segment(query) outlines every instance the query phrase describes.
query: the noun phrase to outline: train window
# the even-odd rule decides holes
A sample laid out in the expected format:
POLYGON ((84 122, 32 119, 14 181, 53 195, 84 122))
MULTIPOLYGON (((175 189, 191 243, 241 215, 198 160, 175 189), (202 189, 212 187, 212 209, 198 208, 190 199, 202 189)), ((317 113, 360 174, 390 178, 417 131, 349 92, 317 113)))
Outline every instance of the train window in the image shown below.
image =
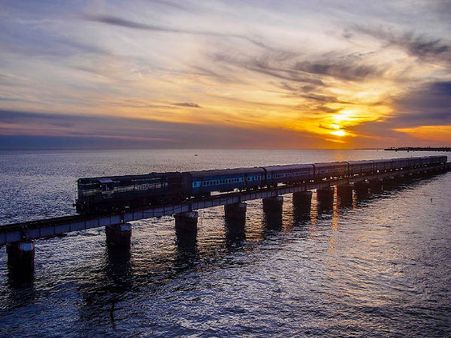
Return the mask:
POLYGON ((94 195, 99 191, 97 190, 81 190, 79 191, 80 195, 85 196, 94 195))

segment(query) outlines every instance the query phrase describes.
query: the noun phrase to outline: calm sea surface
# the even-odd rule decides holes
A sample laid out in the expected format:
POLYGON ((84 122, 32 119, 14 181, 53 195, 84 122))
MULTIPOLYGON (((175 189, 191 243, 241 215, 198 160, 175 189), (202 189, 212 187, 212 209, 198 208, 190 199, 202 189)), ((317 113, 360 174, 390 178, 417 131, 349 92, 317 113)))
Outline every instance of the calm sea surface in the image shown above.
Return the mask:
MULTIPOLYGON (((314 202, 310 217, 301 220, 294 214, 290 196, 285 196, 282 224, 273 224, 263 216, 261 201, 249 201, 245 233, 239 236, 229 233, 224 227, 223 208, 200 210, 198 239, 195 245, 177 245, 172 217, 134 222, 130 254, 111 253, 106 247, 104 229, 97 229, 36 242, 36 270, 33 282, 27 285, 14 284, 8 276, 5 250, 0 248, 0 336, 185 336, 343 336, 450 337, 451 330, 451 172, 397 188, 361 201, 355 200, 352 207, 341 208, 335 204, 331 212, 318 213, 314 202)), ((71 214, 76 193, 76 179, 85 176, 116 175, 159 171, 219 168, 359 159, 423 156, 432 154, 370 151, 158 150, 122 150, 118 151, 66 151, 0 152, 0 224, 71 214)))

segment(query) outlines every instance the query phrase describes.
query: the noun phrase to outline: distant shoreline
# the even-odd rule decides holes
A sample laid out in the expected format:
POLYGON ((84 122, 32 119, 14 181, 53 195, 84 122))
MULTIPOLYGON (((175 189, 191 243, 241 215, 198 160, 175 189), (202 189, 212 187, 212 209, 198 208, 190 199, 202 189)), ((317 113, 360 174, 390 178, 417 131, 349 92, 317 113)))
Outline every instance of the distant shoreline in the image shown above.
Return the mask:
POLYGON ((386 151, 434 151, 445 152, 449 152, 451 151, 451 147, 393 147, 384 149, 386 151))

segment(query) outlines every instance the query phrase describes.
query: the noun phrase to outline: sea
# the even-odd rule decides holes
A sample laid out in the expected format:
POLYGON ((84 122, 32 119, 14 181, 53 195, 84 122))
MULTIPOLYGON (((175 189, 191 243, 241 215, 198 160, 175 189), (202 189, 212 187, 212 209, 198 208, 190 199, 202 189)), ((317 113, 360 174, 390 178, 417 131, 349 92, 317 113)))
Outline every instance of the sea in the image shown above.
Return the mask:
MULTIPOLYGON (((295 214, 291 195, 284 195, 283 214, 279 225, 264 216, 261 200, 249 201, 244 232, 238 235, 226 230, 223 207, 199 210, 197 241, 182 246, 176 237, 172 216, 134 222, 130 251, 112 252, 106 245, 104 229, 100 228, 36 241, 35 273, 31 280, 17 284, 8 271, 5 247, 0 249, 0 337, 90 337, 99 336, 122 337, 237 337, 451 337, 451 172, 419 180, 414 180, 365 199, 354 199, 353 204, 343 208, 336 202, 330 211, 319 211, 314 192, 311 213, 301 219, 295 214)), ((438 155, 444 153, 412 152, 396 152, 377 150, 50 150, 46 151, 0 151, 0 224, 5 224, 75 214, 76 179, 83 177, 271 165, 438 155)))

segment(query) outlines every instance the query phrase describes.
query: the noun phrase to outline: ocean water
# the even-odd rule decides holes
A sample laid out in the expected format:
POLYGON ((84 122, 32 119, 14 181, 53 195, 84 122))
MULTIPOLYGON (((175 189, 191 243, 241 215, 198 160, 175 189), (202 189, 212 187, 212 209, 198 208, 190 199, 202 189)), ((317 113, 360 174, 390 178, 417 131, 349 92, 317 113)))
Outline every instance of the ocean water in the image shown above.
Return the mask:
MULTIPOLYGON (((376 336, 443 337, 451 335, 451 172, 412 182, 363 200, 354 200, 353 206, 342 208, 337 202, 330 212, 317 212, 314 193, 311 216, 304 218, 296 217, 290 195, 284 196, 284 210, 280 222, 265 217, 260 201, 249 201, 244 234, 231 233, 225 226, 222 207, 200 210, 197 241, 188 245, 176 242, 173 217, 134 222, 130 252, 112 252, 106 247, 104 229, 94 229, 58 238, 36 241, 35 275, 31 283, 17 284, 9 277, 4 247, 0 249, 0 336, 195 336, 376 336)), ((40 218, 73 214, 77 178, 86 176, 115 175, 161 171, 256 166, 261 165, 436 155, 440 154, 365 151, 171 150, 110 150, 106 151, 58 151, 0 152, 0 223, 4 224, 40 218)))

